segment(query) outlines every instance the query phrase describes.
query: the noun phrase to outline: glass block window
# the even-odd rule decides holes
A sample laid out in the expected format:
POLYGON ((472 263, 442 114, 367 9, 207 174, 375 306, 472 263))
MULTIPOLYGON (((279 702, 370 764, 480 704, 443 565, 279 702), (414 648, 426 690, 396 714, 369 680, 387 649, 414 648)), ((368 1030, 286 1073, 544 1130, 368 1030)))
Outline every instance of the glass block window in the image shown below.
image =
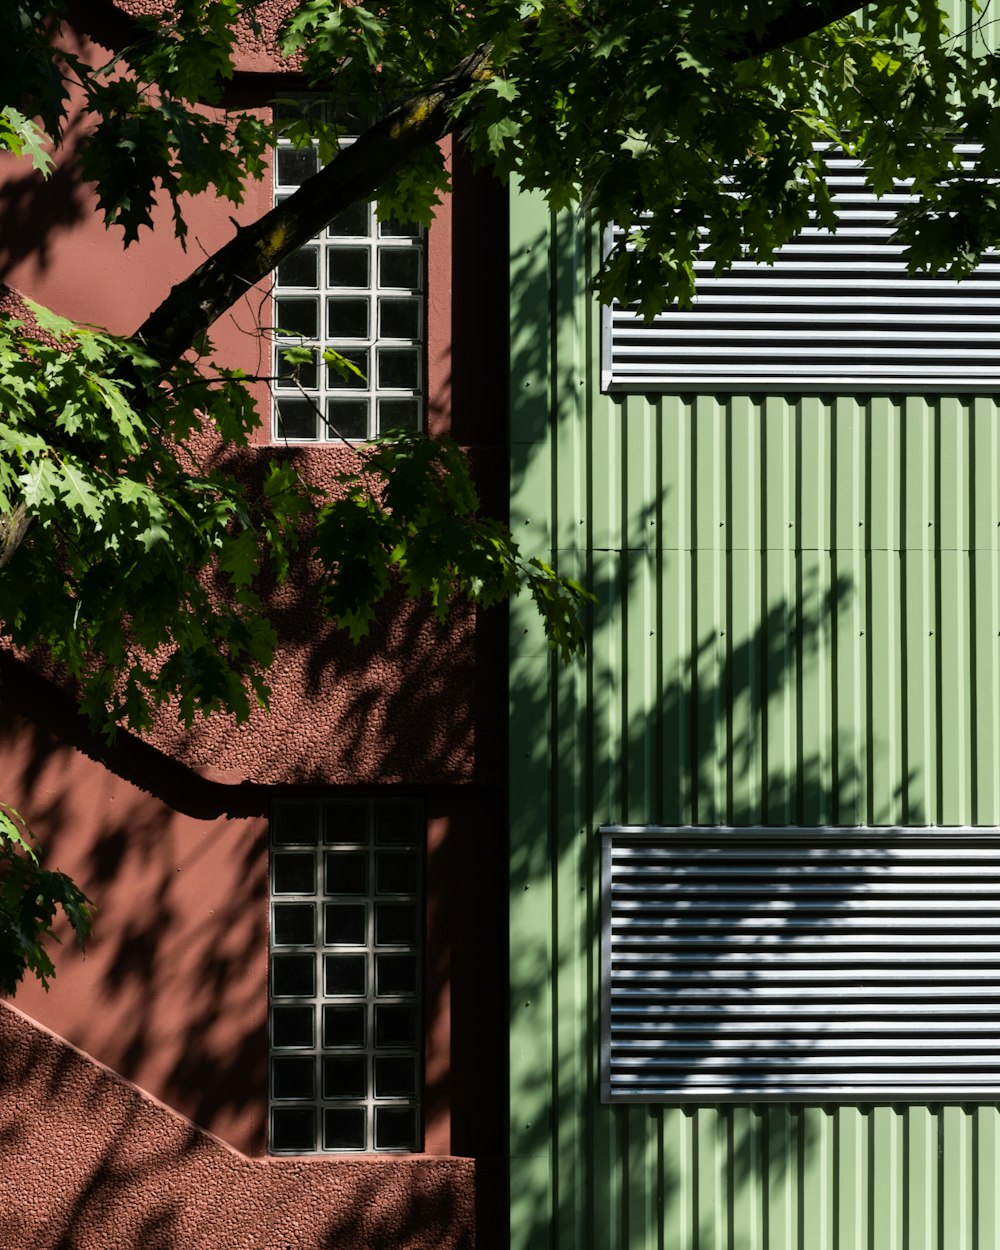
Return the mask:
MULTIPOLYGON (((274 371, 273 437, 280 441, 366 440, 394 428, 416 429, 422 427, 425 390, 425 238, 419 225, 391 220, 377 223, 374 204, 356 204, 334 220, 323 233, 281 263, 275 271, 273 291, 274 371), (291 368, 282 360, 281 349, 298 345, 311 349, 311 363, 291 368), (322 360, 322 351, 332 347, 357 370, 345 372, 322 360)), ((287 197, 319 168, 315 148, 297 149, 282 141, 274 154, 275 202, 287 197)))
POLYGON ((422 1025, 421 962, 424 834, 421 807, 414 801, 293 801, 276 802, 271 818, 270 1067, 270 1149, 272 1153, 412 1151, 421 1149, 422 1025))

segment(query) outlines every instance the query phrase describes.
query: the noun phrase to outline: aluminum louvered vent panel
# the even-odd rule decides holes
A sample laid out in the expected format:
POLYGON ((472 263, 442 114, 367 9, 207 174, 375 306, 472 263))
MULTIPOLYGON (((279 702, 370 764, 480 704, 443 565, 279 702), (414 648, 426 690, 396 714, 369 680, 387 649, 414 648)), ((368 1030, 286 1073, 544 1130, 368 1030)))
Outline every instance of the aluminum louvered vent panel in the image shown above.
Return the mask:
POLYGON ((780 1099, 804 1101, 956 1100, 1000 1097, 1000 833, 996 830, 773 830, 612 828, 602 830, 602 1095, 605 1101, 656 1102, 780 1099))
MULTIPOLYGON (((662 389, 680 385, 829 386, 975 388, 1000 382, 1000 256, 991 252, 974 274, 960 283, 943 277, 907 275, 902 248, 890 241, 896 210, 913 199, 904 183, 878 200, 865 185, 859 162, 841 155, 826 158, 839 225, 835 234, 809 225, 798 238, 778 250, 773 266, 739 261, 724 276, 714 277, 709 263, 696 262, 698 296, 691 310, 667 310, 648 325, 634 310, 615 305, 605 310, 603 382, 605 389, 662 389)), ((960 145, 964 168, 971 168, 976 148, 960 145)))

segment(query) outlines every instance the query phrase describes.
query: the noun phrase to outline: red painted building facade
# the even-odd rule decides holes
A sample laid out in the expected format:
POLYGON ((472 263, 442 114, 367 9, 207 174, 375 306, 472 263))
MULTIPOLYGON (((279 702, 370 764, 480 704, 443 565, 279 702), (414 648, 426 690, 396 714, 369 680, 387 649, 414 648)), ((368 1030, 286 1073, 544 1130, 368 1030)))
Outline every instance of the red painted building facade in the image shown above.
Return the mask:
MULTIPOLYGON (((95 934, 84 955, 64 945, 51 992, 25 983, 13 1005, 0 1005, 0 1250, 132 1247, 490 1246, 502 1241, 500 1189, 503 1147, 505 679, 500 615, 461 613, 445 627, 402 600, 386 606, 371 637, 356 647, 321 620, 305 565, 273 604, 282 635, 270 707, 242 726, 214 718, 186 733, 167 715, 144 741, 123 733, 110 746, 90 732, 64 694, 14 659, 4 661, 0 730, 1 798, 17 807, 42 839, 47 864, 71 873, 97 904, 95 934), (316 914, 380 916, 380 864, 402 861, 404 847, 381 845, 378 821, 386 803, 419 814, 419 883, 404 886, 419 918, 409 947, 366 954, 368 1082, 378 1057, 376 977, 407 966, 407 950, 419 951, 416 1058, 419 1123, 412 1150, 331 1150, 317 1126, 315 1151, 274 1153, 274 1025, 269 1026, 269 939, 273 942, 268 825, 275 812, 367 812, 375 833, 368 851, 371 876, 357 904, 328 875, 338 852, 319 840, 316 914)), ((254 184, 239 211, 206 198, 190 204, 188 254, 174 241, 168 222, 127 251, 102 225, 89 187, 79 185, 69 158, 46 183, 11 160, 0 166, 0 273, 11 308, 20 292, 77 320, 128 333, 198 260, 227 240, 236 220, 254 220, 272 203, 272 182, 254 184)), ((432 433, 449 433, 468 449, 488 504, 503 507, 505 383, 499 324, 504 274, 498 199, 454 157, 454 188, 427 235, 423 284, 426 424, 432 433)), ((212 332, 220 360, 266 374, 269 349, 257 330, 269 296, 263 289, 232 310, 212 332)), ((290 455, 311 482, 330 484, 353 452, 334 443, 270 445, 268 387, 257 385, 264 426, 245 462, 290 455)), ((234 101, 264 106, 282 81, 268 56, 248 43, 233 90, 234 101)), ((76 23, 81 49, 113 47, 124 33, 113 11, 81 4, 76 23)), ((323 1074, 349 1068, 333 1051, 310 1087, 319 1117, 338 1103, 323 1074)), ((320 948, 311 997, 321 1006, 335 967, 320 948)), ((314 907, 297 896, 280 915, 294 921, 314 907)), ((380 1091, 369 1088, 367 1114, 377 1113, 380 1091)), ((318 1015, 312 1051, 323 1052, 318 1015)))

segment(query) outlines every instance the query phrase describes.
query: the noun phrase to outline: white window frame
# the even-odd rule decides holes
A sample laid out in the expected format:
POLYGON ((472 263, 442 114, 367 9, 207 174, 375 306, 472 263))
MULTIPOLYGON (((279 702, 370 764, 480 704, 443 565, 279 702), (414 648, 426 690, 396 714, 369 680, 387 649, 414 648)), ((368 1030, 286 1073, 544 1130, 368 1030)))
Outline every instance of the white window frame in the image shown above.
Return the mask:
POLYGON ((422 1150, 423 1022, 422 986, 424 818, 421 804, 410 800, 345 799, 341 800, 278 800, 272 806, 270 838, 269 1083, 269 1149, 271 1154, 408 1153, 422 1150))
POLYGON ((606 1103, 864 1103, 996 1101, 1000 1095, 1000 828, 737 828, 606 826, 602 829, 601 1098, 606 1103))
MULTIPOLYGON (((426 236, 420 225, 377 220, 375 203, 354 205, 274 271, 272 292, 273 334, 272 438, 274 442, 315 443, 367 441, 393 428, 424 429, 426 400, 426 236), (304 346, 314 351, 314 364, 291 372, 282 357, 282 349, 304 346), (364 378, 341 374, 320 359, 327 348, 336 351, 358 366, 364 378), (332 322, 338 307, 343 318, 339 325, 332 322)), ((287 198, 318 165, 315 148, 296 149, 283 138, 275 149, 273 167, 275 203, 287 198)), ((355 136, 343 135, 340 146, 348 146, 355 136)))

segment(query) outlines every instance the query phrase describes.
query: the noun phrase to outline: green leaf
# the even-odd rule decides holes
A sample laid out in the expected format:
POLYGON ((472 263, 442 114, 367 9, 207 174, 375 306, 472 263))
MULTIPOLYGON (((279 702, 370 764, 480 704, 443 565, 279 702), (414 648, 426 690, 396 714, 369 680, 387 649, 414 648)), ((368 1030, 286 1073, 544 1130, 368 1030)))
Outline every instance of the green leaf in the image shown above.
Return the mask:
POLYGON ((47 177, 54 167, 54 160, 50 150, 49 137, 43 129, 12 106, 8 105, 0 109, 0 146, 7 148, 17 156, 28 155, 34 168, 47 177))

